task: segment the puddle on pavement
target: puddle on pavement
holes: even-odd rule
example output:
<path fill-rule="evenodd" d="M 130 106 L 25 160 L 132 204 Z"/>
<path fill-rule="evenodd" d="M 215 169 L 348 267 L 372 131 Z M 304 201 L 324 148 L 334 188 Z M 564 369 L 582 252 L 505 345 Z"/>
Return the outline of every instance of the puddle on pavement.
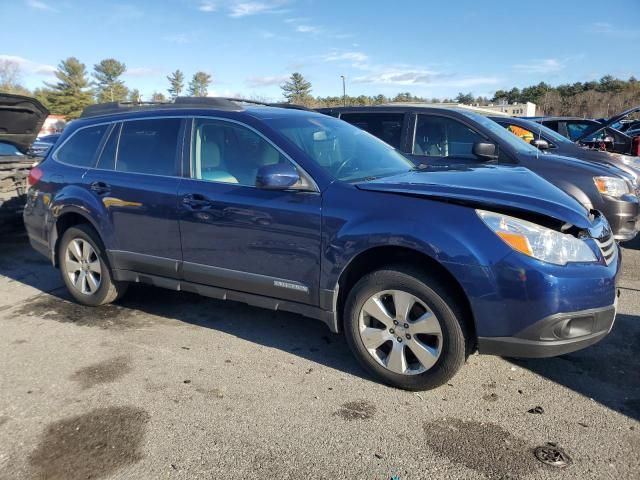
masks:
<path fill-rule="evenodd" d="M 141 449 L 147 424 L 151 416 L 144 410 L 132 407 L 111 407 L 91 411 L 85 414 L 69 418 L 50 424 L 42 435 L 39 444 L 29 457 L 29 462 L 35 478 L 46 478 L 50 480 L 76 480 L 109 476 L 119 468 L 136 463 L 144 457 Z"/>
<path fill-rule="evenodd" d="M 82 368 L 76 371 L 70 378 L 70 379 L 79 383 L 84 390 L 95 386 L 101 384 L 114 382 L 126 374 L 131 371 L 130 358 L 122 356 L 113 358 L 94 364 Z"/>
<path fill-rule="evenodd" d="M 43 295 L 32 299 L 21 306 L 16 310 L 15 314 L 42 318 L 46 320 L 52 320 L 64 323 L 71 323 L 81 326 L 87 326 L 105 329 L 118 329 L 139 328 L 146 323 L 136 318 L 135 311 L 113 304 L 96 307 L 87 307 L 58 297 L 47 295 Z"/>
<path fill-rule="evenodd" d="M 334 414 L 334 415 L 338 416 L 347 421 L 360 420 L 366 420 L 371 418 L 374 416 L 376 409 L 373 404 L 365 400 L 360 400 L 356 401 L 348 402 L 342 405 Z"/>
<path fill-rule="evenodd" d="M 520 478 L 540 467 L 532 453 L 532 448 L 528 444 L 497 425 L 456 419 L 442 419 L 424 424 L 425 441 L 430 449 L 454 463 L 462 465 L 490 478 Z"/>

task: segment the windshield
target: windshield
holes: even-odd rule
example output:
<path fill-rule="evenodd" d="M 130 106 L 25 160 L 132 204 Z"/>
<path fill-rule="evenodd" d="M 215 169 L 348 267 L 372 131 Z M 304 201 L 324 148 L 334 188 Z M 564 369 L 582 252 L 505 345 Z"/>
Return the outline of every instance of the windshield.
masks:
<path fill-rule="evenodd" d="M 297 115 L 269 120 L 269 125 L 294 143 L 301 149 L 318 165 L 335 178 L 342 181 L 351 182 L 393 175 L 411 170 L 415 167 L 408 159 L 385 143 L 368 133 L 343 121 L 331 117 L 319 115 Z"/>
<path fill-rule="evenodd" d="M 494 121 L 486 117 L 471 111 L 459 110 L 459 112 L 486 128 L 494 135 L 507 144 L 519 153 L 537 153 L 537 149 L 506 130 L 505 128 Z"/>

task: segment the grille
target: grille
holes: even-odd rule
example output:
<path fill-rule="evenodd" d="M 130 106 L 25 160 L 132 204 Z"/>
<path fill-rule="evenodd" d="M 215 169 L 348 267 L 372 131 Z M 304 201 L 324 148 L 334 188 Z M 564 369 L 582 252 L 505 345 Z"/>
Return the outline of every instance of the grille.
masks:
<path fill-rule="evenodd" d="M 604 257 L 606 264 L 608 265 L 615 259 L 617 252 L 616 244 L 614 240 L 613 235 L 610 234 L 606 236 L 595 240 L 599 247 Z"/>

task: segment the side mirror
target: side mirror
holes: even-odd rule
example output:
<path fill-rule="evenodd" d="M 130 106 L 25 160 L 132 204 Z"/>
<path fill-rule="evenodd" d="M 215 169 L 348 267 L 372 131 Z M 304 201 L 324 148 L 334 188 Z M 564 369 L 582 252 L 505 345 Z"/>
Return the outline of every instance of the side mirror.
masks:
<path fill-rule="evenodd" d="M 265 165 L 259 168 L 256 178 L 256 187 L 271 190 L 285 190 L 290 188 L 300 181 L 300 176 L 294 166 L 288 163 L 279 163 L 275 164 Z"/>
<path fill-rule="evenodd" d="M 477 157 L 482 160 L 488 161 L 497 159 L 498 157 L 496 153 L 496 145 L 492 143 L 478 142 L 473 144 L 472 153 Z"/>
<path fill-rule="evenodd" d="M 546 140 L 542 139 L 535 139 L 530 141 L 530 144 L 539 149 L 540 150 L 547 150 L 550 148 L 549 144 Z"/>

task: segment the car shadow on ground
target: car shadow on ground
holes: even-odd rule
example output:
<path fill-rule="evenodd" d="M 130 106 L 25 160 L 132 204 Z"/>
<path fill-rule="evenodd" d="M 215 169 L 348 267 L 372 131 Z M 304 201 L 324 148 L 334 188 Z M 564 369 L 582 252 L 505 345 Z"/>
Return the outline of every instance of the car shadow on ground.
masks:
<path fill-rule="evenodd" d="M 640 250 L 640 234 L 633 239 L 633 240 L 626 242 L 621 243 L 621 244 L 624 248 L 636 250 Z"/>
<path fill-rule="evenodd" d="M 636 420 L 640 420 L 640 383 L 638 375 L 640 368 L 640 359 L 638 355 L 638 347 L 640 343 L 640 316 L 623 314 L 618 314 L 612 332 L 602 341 L 583 350 L 562 356 L 543 359 L 509 359 L 514 364 L 553 381 Z"/>
<path fill-rule="evenodd" d="M 0 243 L 0 275 L 50 294 L 36 296 L 22 305 L 18 313 L 40 315 L 60 321 L 104 328 L 137 328 L 138 322 L 175 320 L 205 328 L 214 329 L 253 343 L 281 350 L 316 363 L 375 382 L 358 364 L 350 352 L 342 335 L 333 335 L 323 323 L 296 314 L 266 310 L 235 302 L 215 300 L 184 292 L 178 292 L 141 285 L 132 285 L 124 298 L 115 304 L 97 308 L 85 307 L 74 303 L 62 285 L 58 271 L 52 268 L 49 262 L 30 248 L 25 235 L 1 236 Z M 605 340 L 584 350 L 559 357 L 544 359 L 510 359 L 514 364 L 553 381 L 634 419 L 640 420 L 640 383 L 636 374 L 640 369 L 640 358 L 637 353 L 640 342 L 640 316 L 619 314 L 612 332 Z"/>

